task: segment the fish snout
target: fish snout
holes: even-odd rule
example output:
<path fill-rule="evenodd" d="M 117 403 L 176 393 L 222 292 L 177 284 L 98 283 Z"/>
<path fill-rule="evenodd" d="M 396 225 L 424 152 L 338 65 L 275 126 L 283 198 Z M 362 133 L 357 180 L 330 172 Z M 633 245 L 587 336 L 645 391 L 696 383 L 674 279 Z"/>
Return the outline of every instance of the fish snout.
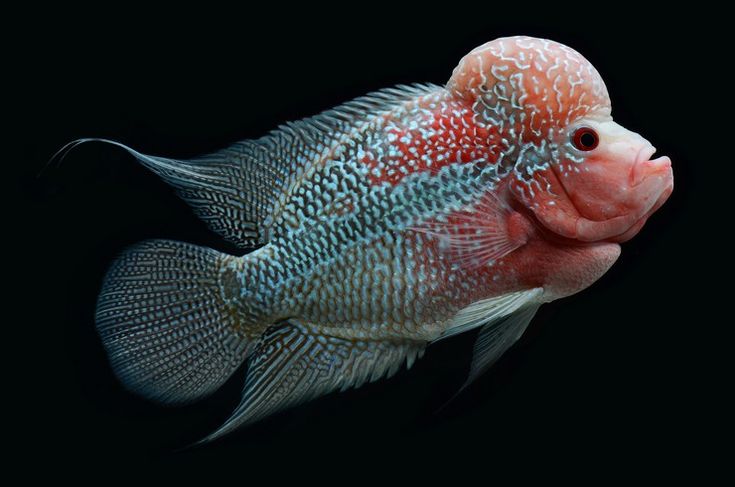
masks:
<path fill-rule="evenodd" d="M 633 188 L 640 185 L 644 181 L 652 177 L 659 177 L 664 180 L 671 179 L 673 185 L 673 177 L 671 169 L 671 159 L 667 156 L 662 156 L 655 159 L 649 159 L 656 151 L 655 147 L 649 145 L 643 148 L 639 151 L 630 173 L 630 187 Z"/>

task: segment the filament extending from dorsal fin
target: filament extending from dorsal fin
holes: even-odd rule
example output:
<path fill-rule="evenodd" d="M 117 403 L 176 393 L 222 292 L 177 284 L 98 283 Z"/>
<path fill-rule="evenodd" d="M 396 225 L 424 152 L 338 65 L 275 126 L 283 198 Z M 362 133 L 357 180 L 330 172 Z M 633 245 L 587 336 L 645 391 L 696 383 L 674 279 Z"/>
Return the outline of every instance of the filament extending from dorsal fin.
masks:
<path fill-rule="evenodd" d="M 273 180 L 273 176 L 262 170 L 258 171 L 250 161 L 255 160 L 253 143 L 248 141 L 236 144 L 227 149 L 206 157 L 183 160 L 147 155 L 117 141 L 100 138 L 85 138 L 70 142 L 60 149 L 51 159 L 59 164 L 79 145 L 90 142 L 100 142 L 122 148 L 143 165 L 176 189 L 179 196 L 192 206 L 194 212 L 208 224 L 211 229 L 220 234 L 227 240 L 242 248 L 248 248 L 264 243 L 264 231 L 262 223 L 269 211 L 269 205 L 278 189 L 274 189 L 272 184 L 259 184 Z"/>
<path fill-rule="evenodd" d="M 162 170 L 165 169 L 172 171 L 190 175 L 190 176 L 215 181 L 219 180 L 216 176 L 208 175 L 204 175 L 190 170 L 180 165 L 183 161 L 144 154 L 124 144 L 110 139 L 100 138 L 81 138 L 70 142 L 65 145 L 52 156 L 46 166 L 47 167 L 57 161 L 57 167 L 61 164 L 71 151 L 83 144 L 91 142 L 98 142 L 113 145 L 124 150 L 134 157 L 145 166 L 151 169 L 158 168 Z"/>

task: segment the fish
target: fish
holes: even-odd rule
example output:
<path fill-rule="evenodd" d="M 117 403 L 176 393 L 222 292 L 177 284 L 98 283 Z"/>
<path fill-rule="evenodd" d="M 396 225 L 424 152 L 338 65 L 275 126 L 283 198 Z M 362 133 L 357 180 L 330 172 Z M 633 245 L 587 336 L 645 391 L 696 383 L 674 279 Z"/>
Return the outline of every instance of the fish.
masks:
<path fill-rule="evenodd" d="M 247 366 L 241 401 L 227 421 L 201 441 L 209 441 L 314 398 L 388 377 L 422 357 L 429 344 L 479 328 L 464 388 L 478 378 L 520 338 L 541 305 L 577 293 L 597 281 L 619 258 L 622 243 L 634 237 L 673 192 L 673 174 L 669 157 L 652 158 L 656 150 L 645 138 L 613 122 L 608 91 L 598 71 L 577 51 L 551 40 L 517 36 L 500 38 L 477 47 L 462 58 L 445 86 L 430 84 L 403 85 L 380 90 L 303 120 L 287 123 L 258 139 L 241 141 L 209 155 L 183 160 L 143 154 L 117 141 L 90 138 L 73 141 L 60 151 L 64 154 L 80 144 L 97 140 L 120 147 L 171 186 L 211 229 L 242 252 L 240 256 L 172 240 L 146 240 L 126 250 L 113 262 L 103 282 L 96 307 L 95 324 L 113 370 L 125 389 L 166 406 L 188 404 L 211 395 L 243 365 Z"/>

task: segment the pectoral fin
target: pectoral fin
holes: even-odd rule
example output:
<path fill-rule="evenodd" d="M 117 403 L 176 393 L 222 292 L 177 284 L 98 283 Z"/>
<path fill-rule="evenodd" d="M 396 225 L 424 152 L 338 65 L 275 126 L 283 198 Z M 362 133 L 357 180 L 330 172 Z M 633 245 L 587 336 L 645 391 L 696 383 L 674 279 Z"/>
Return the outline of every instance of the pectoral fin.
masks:
<path fill-rule="evenodd" d="M 243 425 L 255 422 L 277 411 L 291 407 L 336 390 L 345 390 L 396 373 L 405 361 L 409 367 L 422 353 L 426 342 L 401 339 L 381 340 L 345 339 L 321 334 L 316 327 L 294 321 L 269 328 L 261 339 L 250 359 L 248 372 L 241 403 L 226 422 L 217 430 L 201 441 L 206 442 L 222 436 Z"/>
<path fill-rule="evenodd" d="M 446 254 L 451 261 L 466 269 L 474 269 L 490 264 L 506 256 L 527 242 L 527 226 L 524 222 L 524 218 L 514 211 L 491 191 L 487 191 L 473 204 L 463 209 L 412 226 L 411 230 L 425 234 L 436 240 L 438 249 Z"/>

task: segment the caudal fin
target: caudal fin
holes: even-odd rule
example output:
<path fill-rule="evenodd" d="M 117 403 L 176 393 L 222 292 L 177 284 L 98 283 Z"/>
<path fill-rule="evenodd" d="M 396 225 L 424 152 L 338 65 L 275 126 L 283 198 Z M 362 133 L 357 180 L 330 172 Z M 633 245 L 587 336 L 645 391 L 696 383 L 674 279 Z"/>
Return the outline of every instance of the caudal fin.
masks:
<path fill-rule="evenodd" d="M 220 273 L 228 256 L 210 249 L 173 241 L 153 240 L 141 243 L 127 250 L 113 265 L 106 276 L 97 306 L 96 318 L 97 328 L 109 356 L 114 372 L 128 389 L 147 398 L 169 404 L 183 404 L 199 399 L 215 391 L 245 360 L 250 343 L 238 331 L 237 316 L 224 299 L 220 281 Z"/>

